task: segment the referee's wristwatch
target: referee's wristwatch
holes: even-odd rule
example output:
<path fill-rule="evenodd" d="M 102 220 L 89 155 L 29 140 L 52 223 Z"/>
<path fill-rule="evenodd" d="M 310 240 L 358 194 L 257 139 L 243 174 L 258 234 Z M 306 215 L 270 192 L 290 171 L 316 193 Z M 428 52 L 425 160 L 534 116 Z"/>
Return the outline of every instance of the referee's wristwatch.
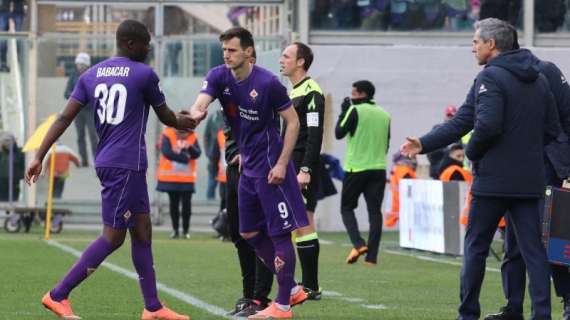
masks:
<path fill-rule="evenodd" d="M 307 173 L 307 174 L 311 174 L 311 169 L 307 166 L 304 166 L 300 167 L 300 172 Z"/>

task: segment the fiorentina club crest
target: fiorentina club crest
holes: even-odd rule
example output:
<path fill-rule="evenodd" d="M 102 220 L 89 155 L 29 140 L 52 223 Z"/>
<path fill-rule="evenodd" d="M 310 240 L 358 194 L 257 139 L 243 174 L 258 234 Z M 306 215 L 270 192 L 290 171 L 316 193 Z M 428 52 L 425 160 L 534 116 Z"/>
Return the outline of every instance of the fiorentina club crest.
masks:
<path fill-rule="evenodd" d="M 258 94 L 255 89 L 252 89 L 252 90 L 249 94 L 251 98 L 255 101 L 255 100 L 258 95 Z"/>
<path fill-rule="evenodd" d="M 276 273 L 280 272 L 280 271 L 283 267 L 285 264 L 285 262 L 278 256 L 276 256 L 274 260 L 274 264 Z"/>

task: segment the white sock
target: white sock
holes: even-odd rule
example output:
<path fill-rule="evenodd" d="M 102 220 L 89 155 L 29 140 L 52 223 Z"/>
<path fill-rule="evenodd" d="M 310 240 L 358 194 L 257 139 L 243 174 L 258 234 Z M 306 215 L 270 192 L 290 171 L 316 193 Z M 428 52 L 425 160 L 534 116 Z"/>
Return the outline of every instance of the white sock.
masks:
<path fill-rule="evenodd" d="M 300 289 L 301 291 L 302 286 L 298 285 L 297 285 L 291 289 L 290 294 L 293 295 L 297 294 L 299 291 Z"/>
<path fill-rule="evenodd" d="M 290 306 L 288 305 L 282 305 L 278 303 L 275 303 L 278 309 L 282 310 L 280 311 L 285 311 L 285 312 L 290 310 Z"/>

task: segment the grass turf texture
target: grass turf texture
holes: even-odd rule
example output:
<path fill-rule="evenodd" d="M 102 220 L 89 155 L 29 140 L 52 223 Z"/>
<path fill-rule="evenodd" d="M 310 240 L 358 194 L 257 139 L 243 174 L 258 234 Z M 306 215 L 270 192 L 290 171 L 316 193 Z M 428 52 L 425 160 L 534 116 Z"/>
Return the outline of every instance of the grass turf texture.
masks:
<path fill-rule="evenodd" d="M 321 245 L 320 268 L 320 283 L 327 294 L 318 302 L 310 301 L 294 309 L 296 319 L 455 319 L 459 293 L 459 266 L 423 260 L 408 255 L 422 255 L 452 263 L 460 263 L 461 259 L 397 249 L 397 233 L 384 233 L 383 248 L 377 267 L 366 267 L 361 260 L 355 265 L 345 265 L 344 260 L 350 248 L 345 233 L 321 233 L 320 238 L 334 243 Z M 229 310 L 241 295 L 241 278 L 235 249 L 230 242 L 221 242 L 208 233 L 193 234 L 191 240 L 170 240 L 167 233 L 155 233 L 153 241 L 155 265 L 158 281 L 170 287 L 194 296 L 209 304 Z M 35 227 L 30 234 L 14 234 L 0 233 L 0 269 L 2 273 L 0 296 L 0 319 L 24 319 L 36 320 L 56 319 L 41 306 L 40 299 L 65 273 L 78 258 L 42 241 L 42 231 Z M 90 278 L 72 292 L 71 298 L 75 312 L 85 319 L 139 319 L 143 305 L 137 282 L 101 266 Z M 482 315 L 497 311 L 504 304 L 499 273 L 487 271 L 481 297 Z M 95 232 L 65 230 L 52 238 L 56 241 L 82 251 L 99 234 Z M 190 314 L 193 319 L 223 319 L 160 291 L 159 298 L 176 311 Z M 132 271 L 129 240 L 105 261 Z M 553 293 L 553 318 L 558 318 L 561 312 L 561 305 Z M 486 267 L 499 269 L 500 264 L 490 257 Z M 301 279 L 301 271 L 297 262 L 296 278 Z M 525 307 L 527 318 L 530 308 L 527 300 Z M 403 255 L 393 254 L 392 250 Z"/>

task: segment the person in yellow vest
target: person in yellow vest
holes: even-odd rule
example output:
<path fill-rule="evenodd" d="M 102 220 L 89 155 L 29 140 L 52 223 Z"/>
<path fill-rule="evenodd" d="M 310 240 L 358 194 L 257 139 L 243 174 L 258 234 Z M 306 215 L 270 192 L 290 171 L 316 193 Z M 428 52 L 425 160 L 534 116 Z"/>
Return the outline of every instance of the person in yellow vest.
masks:
<path fill-rule="evenodd" d="M 410 158 L 405 157 L 398 152 L 393 156 L 393 165 L 389 180 L 391 195 L 391 210 L 387 213 L 387 217 L 383 224 L 387 227 L 394 227 L 399 219 L 399 183 L 401 179 L 416 179 L 416 173 L 417 161 L 415 156 Z"/>
<path fill-rule="evenodd" d="M 200 156 L 201 150 L 195 133 L 178 130 L 167 126 L 162 132 L 159 144 L 161 152 L 157 174 L 158 183 L 157 188 L 158 191 L 167 192 L 169 199 L 170 214 L 171 218 L 173 231 L 170 238 L 179 238 L 180 203 L 182 205 L 182 228 L 184 238 L 190 239 L 189 231 L 191 211 L 191 199 L 195 189 L 194 185 L 196 178 L 196 159 Z"/>
<path fill-rule="evenodd" d="M 360 255 L 365 255 L 365 264 L 372 266 L 377 264 L 378 255 L 382 232 L 382 217 L 381 207 L 384 195 L 386 180 L 386 156 L 389 147 L 391 119 L 389 113 L 375 103 L 374 99 L 375 87 L 369 80 L 362 80 L 352 83 L 351 99 L 346 98 L 341 106 L 341 112 L 335 128 L 335 135 L 338 140 L 347 137 L 347 148 L 344 165 L 345 173 L 341 197 L 341 212 L 342 218 L 353 247 L 345 261 L 349 264 L 356 263 Z M 358 204 L 358 198 L 363 194 L 367 205 L 369 221 L 369 228 L 368 243 L 361 237 L 354 211 Z"/>
<path fill-rule="evenodd" d="M 217 158 L 218 166 L 218 173 L 215 179 L 219 182 L 220 205 L 220 211 L 221 211 L 227 208 L 226 199 L 227 190 L 226 187 L 227 180 L 226 171 L 227 165 L 226 160 L 224 156 L 225 152 L 225 146 L 226 140 L 223 128 L 218 130 L 216 139 L 217 141 L 217 154 L 212 158 Z"/>

